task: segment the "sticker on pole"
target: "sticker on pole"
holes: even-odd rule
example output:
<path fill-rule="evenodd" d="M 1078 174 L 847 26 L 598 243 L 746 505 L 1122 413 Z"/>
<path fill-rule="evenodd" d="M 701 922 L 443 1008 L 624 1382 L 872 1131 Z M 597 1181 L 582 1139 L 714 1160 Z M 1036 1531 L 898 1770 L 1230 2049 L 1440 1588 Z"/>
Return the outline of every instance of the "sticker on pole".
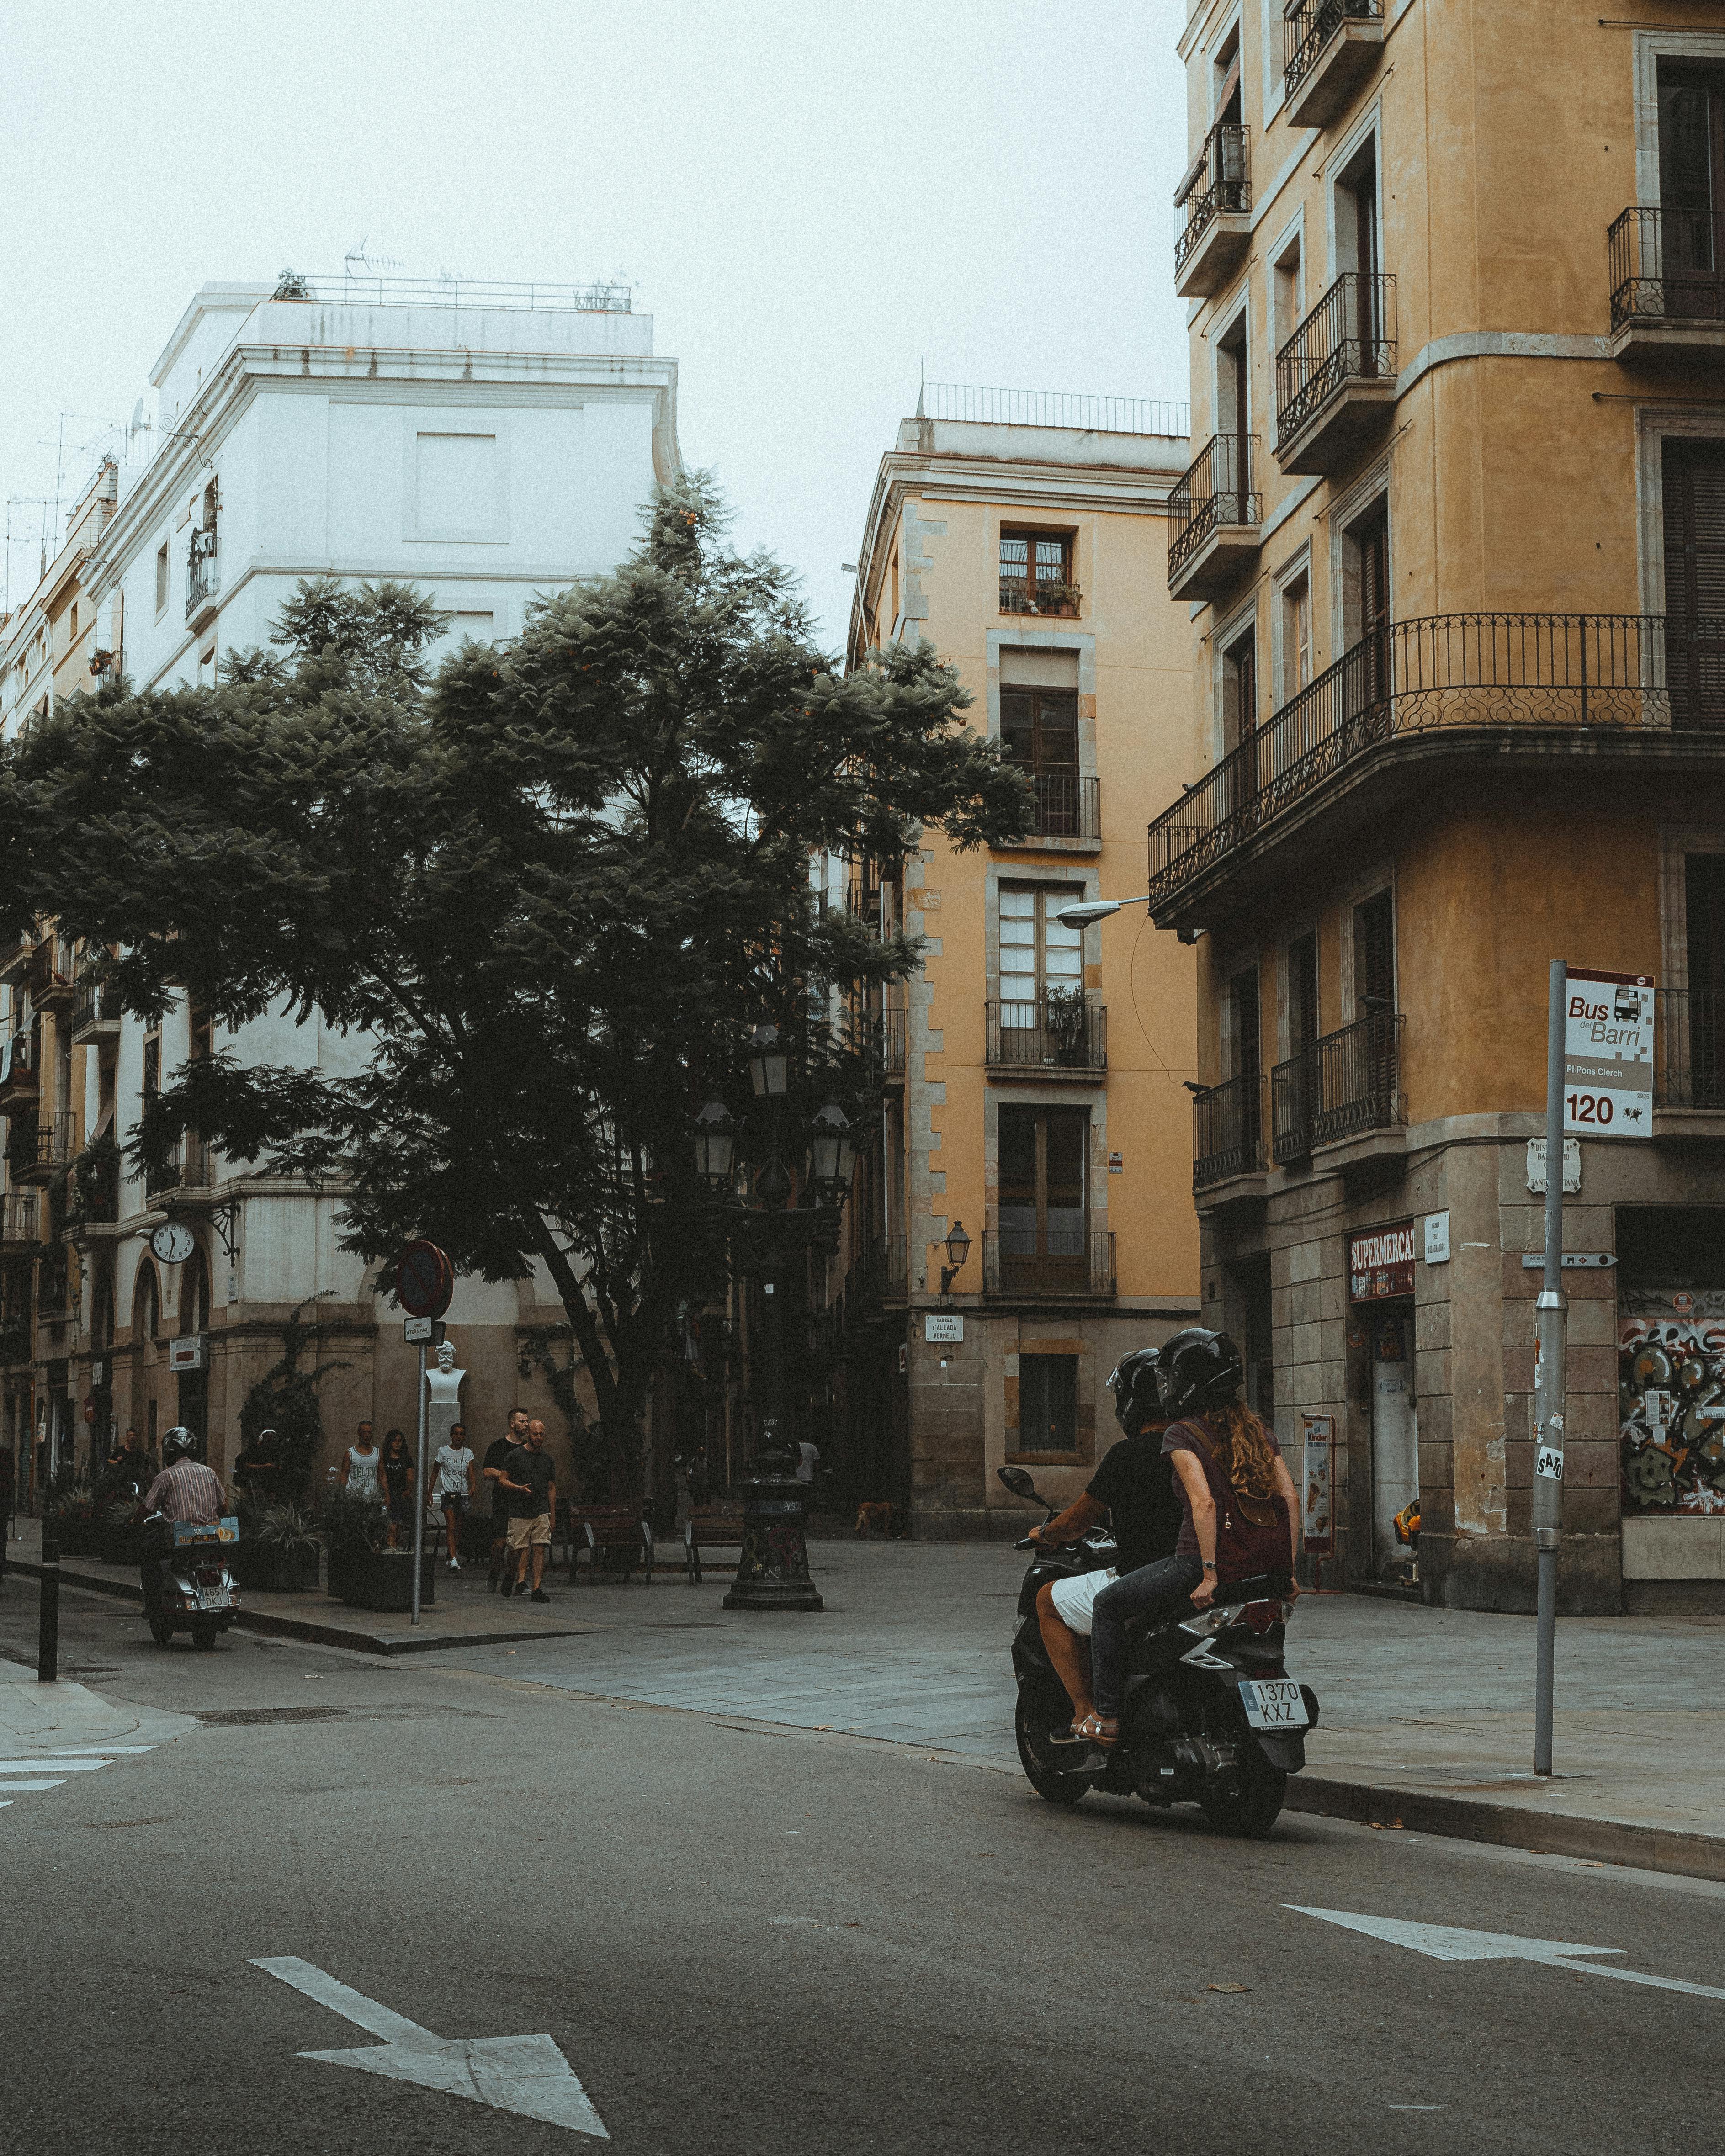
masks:
<path fill-rule="evenodd" d="M 1564 1129 L 1566 1133 L 1647 1138 L 1652 1136 L 1652 1093 L 1656 997 L 1653 978 L 1573 971 L 1567 977 L 1565 1020 Z"/>
<path fill-rule="evenodd" d="M 454 1276 L 451 1261 L 439 1246 L 423 1239 L 407 1245 L 395 1270 L 395 1293 L 401 1307 L 414 1317 L 430 1318 L 440 1317 L 448 1307 L 453 1294 Z"/>
<path fill-rule="evenodd" d="M 1563 1471 L 1563 1455 L 1561 1448 L 1541 1445 L 1536 1450 L 1535 1476 L 1562 1483 Z"/>

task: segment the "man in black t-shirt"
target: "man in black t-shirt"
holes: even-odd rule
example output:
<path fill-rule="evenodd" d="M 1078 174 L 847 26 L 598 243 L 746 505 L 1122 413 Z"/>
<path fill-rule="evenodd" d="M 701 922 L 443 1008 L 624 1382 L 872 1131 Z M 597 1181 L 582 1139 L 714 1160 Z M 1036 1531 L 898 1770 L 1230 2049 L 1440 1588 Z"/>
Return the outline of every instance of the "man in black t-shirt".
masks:
<path fill-rule="evenodd" d="M 490 1486 L 493 1537 L 489 1561 L 488 1588 L 496 1590 L 506 1562 L 509 1493 L 502 1486 L 510 1455 L 525 1442 L 529 1419 L 526 1410 L 518 1407 L 511 1409 L 506 1433 L 488 1447 L 482 1465 L 482 1478 Z"/>
<path fill-rule="evenodd" d="M 1111 1378 L 1117 1419 L 1128 1434 L 1106 1453 L 1084 1493 L 1055 1519 L 1032 1531 L 1032 1538 L 1047 1546 L 1072 1543 L 1106 1517 L 1111 1521 L 1118 1548 L 1115 1564 L 1045 1584 L 1037 1596 L 1039 1627 L 1051 1663 L 1072 1702 L 1074 1725 L 1093 1712 L 1089 1657 L 1081 1641 L 1090 1635 L 1094 1600 L 1115 1579 L 1173 1554 L 1181 1531 L 1183 1508 L 1169 1461 L 1160 1450 L 1166 1424 L 1155 1382 L 1155 1350 L 1143 1350 L 1125 1359 Z"/>
<path fill-rule="evenodd" d="M 531 1560 L 532 1599 L 542 1603 L 549 1599 L 542 1587 L 544 1568 L 548 1558 L 556 1500 L 555 1468 L 545 1445 L 546 1431 L 543 1421 L 534 1419 L 528 1424 L 525 1445 L 510 1452 L 499 1486 L 508 1496 L 507 1545 L 514 1577 L 506 1571 L 504 1594 L 526 1592 Z"/>

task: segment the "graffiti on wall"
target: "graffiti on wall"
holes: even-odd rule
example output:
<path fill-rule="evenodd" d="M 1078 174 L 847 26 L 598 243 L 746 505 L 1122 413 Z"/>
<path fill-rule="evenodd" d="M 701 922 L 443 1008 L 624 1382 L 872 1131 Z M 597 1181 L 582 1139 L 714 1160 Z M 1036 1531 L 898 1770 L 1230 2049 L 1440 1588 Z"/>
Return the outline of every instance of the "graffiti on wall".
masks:
<path fill-rule="evenodd" d="M 1623 1505 L 1625 1514 L 1725 1514 L 1725 1290 L 1625 1290 L 1620 1304 L 1620 1423 Z"/>

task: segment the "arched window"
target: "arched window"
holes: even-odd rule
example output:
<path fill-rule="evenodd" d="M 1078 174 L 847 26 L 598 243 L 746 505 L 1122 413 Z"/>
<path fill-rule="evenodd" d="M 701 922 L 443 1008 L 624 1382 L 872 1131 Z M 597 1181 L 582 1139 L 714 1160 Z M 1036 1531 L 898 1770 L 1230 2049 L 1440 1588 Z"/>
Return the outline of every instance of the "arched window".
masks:
<path fill-rule="evenodd" d="M 159 1286 L 153 1260 L 146 1256 L 141 1259 L 135 1283 L 131 1327 L 134 1343 L 141 1345 L 154 1342 L 159 1332 Z"/>

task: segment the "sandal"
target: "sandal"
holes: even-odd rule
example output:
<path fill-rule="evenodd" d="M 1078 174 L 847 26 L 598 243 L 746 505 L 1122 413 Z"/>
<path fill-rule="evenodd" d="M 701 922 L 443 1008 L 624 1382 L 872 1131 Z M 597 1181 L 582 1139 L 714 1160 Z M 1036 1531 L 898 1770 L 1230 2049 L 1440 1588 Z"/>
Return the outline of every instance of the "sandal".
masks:
<path fill-rule="evenodd" d="M 1076 1722 L 1070 1721 L 1065 1726 L 1050 1731 L 1048 1740 L 1051 1744 L 1069 1746 L 1082 1744 L 1086 1741 L 1081 1733 Z"/>
<path fill-rule="evenodd" d="M 1106 1718 L 1093 1712 L 1075 1726 L 1075 1732 L 1078 1738 L 1106 1749 L 1114 1748 L 1119 1742 L 1117 1718 Z"/>

